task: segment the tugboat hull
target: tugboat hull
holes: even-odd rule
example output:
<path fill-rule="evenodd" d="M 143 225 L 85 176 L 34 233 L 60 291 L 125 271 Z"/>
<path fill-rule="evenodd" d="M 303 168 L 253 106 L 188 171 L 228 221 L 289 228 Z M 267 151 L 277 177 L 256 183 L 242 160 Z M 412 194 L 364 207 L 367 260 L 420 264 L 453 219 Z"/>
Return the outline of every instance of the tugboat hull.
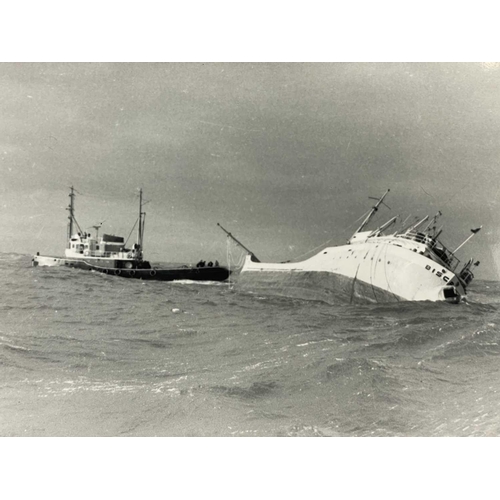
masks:
<path fill-rule="evenodd" d="M 229 277 L 230 272 L 227 268 L 219 266 L 194 267 L 184 266 L 154 269 L 146 262 L 141 262 L 121 261 L 114 259 L 75 259 L 35 255 L 32 261 L 32 266 L 51 267 L 67 267 L 93 271 L 114 276 L 126 278 L 156 281 L 170 281 L 183 280 L 206 281 L 224 281 Z M 127 268 L 130 264 L 134 268 Z"/>

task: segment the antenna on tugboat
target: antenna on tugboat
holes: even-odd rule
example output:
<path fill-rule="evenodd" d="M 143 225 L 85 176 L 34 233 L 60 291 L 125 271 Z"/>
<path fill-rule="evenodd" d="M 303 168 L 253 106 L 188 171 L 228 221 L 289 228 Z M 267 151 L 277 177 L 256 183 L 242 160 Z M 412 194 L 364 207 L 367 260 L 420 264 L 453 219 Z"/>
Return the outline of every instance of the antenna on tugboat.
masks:
<path fill-rule="evenodd" d="M 372 208 L 369 213 L 360 226 L 355 232 L 354 234 L 358 233 L 366 226 L 373 216 L 378 210 L 378 207 L 382 204 L 384 199 L 390 191 L 390 189 L 388 189 L 385 193 Z M 369 197 L 372 199 L 376 199 L 377 198 L 373 198 Z"/>
<path fill-rule="evenodd" d="M 98 240 L 98 234 L 99 230 L 102 226 L 102 224 L 106 221 L 104 220 L 99 223 L 95 225 L 89 227 L 96 229 L 96 240 Z"/>
<path fill-rule="evenodd" d="M 481 227 L 475 229 L 471 229 L 472 234 L 461 244 L 452 252 L 454 254 L 461 248 L 472 238 L 481 230 L 482 226 L 479 226 Z"/>

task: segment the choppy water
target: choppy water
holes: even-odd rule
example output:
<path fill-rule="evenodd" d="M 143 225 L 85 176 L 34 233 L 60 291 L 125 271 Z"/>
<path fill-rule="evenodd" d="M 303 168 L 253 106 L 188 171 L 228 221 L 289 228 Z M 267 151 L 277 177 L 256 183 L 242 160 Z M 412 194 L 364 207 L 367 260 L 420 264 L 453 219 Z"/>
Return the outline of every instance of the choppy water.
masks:
<path fill-rule="evenodd" d="M 30 268 L 30 256 L 0 254 L 0 436 L 500 436 L 500 282 L 475 281 L 469 290 L 469 303 L 459 305 L 419 303 L 355 306 L 243 293 L 224 284 L 140 282 L 66 268 Z"/>

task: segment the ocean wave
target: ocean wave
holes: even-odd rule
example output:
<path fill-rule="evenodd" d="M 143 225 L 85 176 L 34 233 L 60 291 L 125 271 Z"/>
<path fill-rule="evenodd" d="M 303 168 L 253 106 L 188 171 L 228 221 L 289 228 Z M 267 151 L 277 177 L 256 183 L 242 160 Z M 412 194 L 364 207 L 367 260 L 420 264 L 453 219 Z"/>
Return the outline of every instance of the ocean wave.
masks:
<path fill-rule="evenodd" d="M 169 283 L 173 285 L 184 285 L 205 286 L 222 287 L 226 286 L 227 288 L 228 284 L 226 283 L 217 281 L 213 281 L 205 280 L 207 281 L 192 280 L 185 279 L 181 280 L 175 280 L 167 283 Z"/>
<path fill-rule="evenodd" d="M 26 347 L 8 343 L 0 342 L 0 347 L 4 348 L 5 349 L 17 352 L 28 352 L 31 350 L 30 349 Z"/>
<path fill-rule="evenodd" d="M 333 363 L 329 364 L 326 368 L 326 380 L 332 383 L 350 387 L 352 395 L 368 394 L 369 397 L 375 398 L 381 398 L 388 402 L 392 402 L 399 401 L 399 395 L 404 385 L 392 371 L 392 369 L 387 362 L 381 359 L 355 358 L 339 358 Z"/>
<path fill-rule="evenodd" d="M 3 429 L 6 434 L 33 428 L 30 420 L 47 423 L 46 434 L 59 432 L 66 435 L 102 435 L 106 433 L 133 435 L 260 435 L 311 436 L 424 435 L 451 432 L 480 435 L 498 430 L 496 413 L 500 398 L 498 375 L 500 284 L 473 282 L 468 302 L 455 305 L 434 303 L 342 304 L 240 291 L 225 284 L 144 282 L 69 269 L 32 269 L 28 258 L 1 260 L 0 286 L 7 292 L 0 310 L 0 355 L 5 397 L 21 401 L 18 414 L 7 398 L 3 406 L 12 408 Z M 492 417 L 487 426 L 472 422 L 489 413 Z"/>
<path fill-rule="evenodd" d="M 139 338 L 133 338 L 131 339 L 124 339 L 123 342 L 135 345 L 148 347 L 152 347 L 156 349 L 166 349 L 171 348 L 173 344 L 166 340 L 155 339 Z"/>
<path fill-rule="evenodd" d="M 353 378 L 368 373 L 371 377 L 376 376 L 377 377 L 386 372 L 386 368 L 382 362 L 363 358 L 351 358 L 347 359 L 343 358 L 337 358 L 334 363 L 331 364 L 326 367 L 326 379 L 337 382 L 340 379 Z"/>
<path fill-rule="evenodd" d="M 486 325 L 476 329 L 459 333 L 454 337 L 441 344 L 429 351 L 428 358 L 434 361 L 443 360 L 470 359 L 478 357 L 481 358 L 492 356 L 496 357 L 500 355 L 500 333 L 495 326 Z"/>
<path fill-rule="evenodd" d="M 276 434 L 280 437 L 340 437 L 343 435 L 336 430 L 327 427 L 314 425 L 300 424 L 296 424 L 284 430 L 279 430 Z"/>
<path fill-rule="evenodd" d="M 10 253 L 0 252 L 0 262 L 25 262 L 31 266 L 31 262 L 32 256 L 27 254 L 22 254 L 11 252 Z"/>
<path fill-rule="evenodd" d="M 211 392 L 219 393 L 225 396 L 238 398 L 241 399 L 253 399 L 268 396 L 274 393 L 277 388 L 277 384 L 272 381 L 267 382 L 253 382 L 249 387 L 235 386 L 225 386 L 223 385 L 211 387 Z"/>

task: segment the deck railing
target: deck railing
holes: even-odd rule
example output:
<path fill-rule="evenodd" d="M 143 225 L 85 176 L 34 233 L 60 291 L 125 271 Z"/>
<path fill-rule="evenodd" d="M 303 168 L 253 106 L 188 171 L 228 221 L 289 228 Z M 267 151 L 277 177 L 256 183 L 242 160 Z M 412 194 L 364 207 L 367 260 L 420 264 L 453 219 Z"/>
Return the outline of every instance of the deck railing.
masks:
<path fill-rule="evenodd" d="M 109 252 L 93 251 L 85 250 L 84 252 L 84 256 L 87 257 L 111 258 L 127 259 L 131 259 L 133 258 L 130 253 L 131 252 Z"/>
<path fill-rule="evenodd" d="M 460 263 L 460 260 L 438 240 L 424 233 L 412 231 L 403 234 L 399 234 L 398 237 L 417 242 L 426 245 L 432 253 L 442 261 L 448 269 L 454 272 Z"/>

